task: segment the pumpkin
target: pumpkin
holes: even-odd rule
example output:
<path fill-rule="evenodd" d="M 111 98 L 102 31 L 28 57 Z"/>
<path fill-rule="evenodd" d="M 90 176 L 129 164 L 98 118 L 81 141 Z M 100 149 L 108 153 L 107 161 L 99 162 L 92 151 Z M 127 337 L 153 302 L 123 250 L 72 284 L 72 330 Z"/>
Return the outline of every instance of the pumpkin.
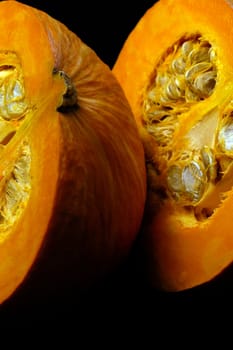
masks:
<path fill-rule="evenodd" d="M 23 290 L 35 290 L 38 300 L 68 293 L 74 287 L 79 291 L 84 291 L 112 271 L 126 258 L 138 232 L 142 220 L 146 195 L 146 174 L 144 150 L 131 109 L 123 91 L 109 67 L 73 32 L 60 22 L 43 11 L 17 1 L 0 1 L 0 134 L 1 160 L 0 175 L 1 179 L 0 222 L 0 304 Z"/>
<path fill-rule="evenodd" d="M 146 155 L 148 190 L 141 238 L 146 272 L 149 283 L 166 291 L 179 291 L 193 288 L 211 281 L 221 274 L 233 262 L 233 105 L 232 101 L 233 89 L 233 60 L 231 51 L 233 32 L 233 1 L 214 0 L 210 2 L 186 0 L 160 0 L 152 5 L 143 15 L 127 37 L 113 67 L 113 71 L 124 90 L 133 111 L 144 146 Z"/>

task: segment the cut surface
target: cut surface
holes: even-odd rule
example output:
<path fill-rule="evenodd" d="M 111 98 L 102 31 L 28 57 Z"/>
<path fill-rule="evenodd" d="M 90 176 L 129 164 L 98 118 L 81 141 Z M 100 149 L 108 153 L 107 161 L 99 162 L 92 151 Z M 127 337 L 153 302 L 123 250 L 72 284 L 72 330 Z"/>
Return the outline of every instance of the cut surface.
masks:
<path fill-rule="evenodd" d="M 232 100 L 233 90 L 233 63 L 231 50 L 232 24 L 232 8 L 229 1 L 215 0 L 208 3 L 208 12 L 205 0 L 194 1 L 190 0 L 160 0 L 150 9 L 145 14 L 128 37 L 113 68 L 114 72 L 121 84 L 132 107 L 144 146 L 146 156 L 148 181 L 148 192 L 143 229 L 143 248 L 145 252 L 146 270 L 152 283 L 163 289 L 174 291 L 190 288 L 208 281 L 217 275 L 233 261 L 232 215 L 233 207 L 233 104 Z"/>

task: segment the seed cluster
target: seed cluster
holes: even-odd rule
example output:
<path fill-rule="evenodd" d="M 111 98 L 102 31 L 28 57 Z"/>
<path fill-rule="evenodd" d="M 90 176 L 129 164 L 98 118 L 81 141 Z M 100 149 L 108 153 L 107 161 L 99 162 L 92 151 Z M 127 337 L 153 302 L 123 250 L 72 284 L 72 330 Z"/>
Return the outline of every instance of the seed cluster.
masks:
<path fill-rule="evenodd" d="M 20 215 L 26 204 L 29 197 L 31 185 L 30 177 L 31 159 L 31 153 L 30 148 L 28 143 L 24 142 L 19 148 L 18 153 L 17 159 L 16 159 L 12 169 L 1 181 L 1 185 L 0 210 L 0 225 L 1 231 L 7 228 L 13 224 Z"/>
<path fill-rule="evenodd" d="M 11 53 L 0 52 L 0 145 L 5 145 L 9 142 L 16 132 L 16 131 L 26 114 L 28 107 L 25 101 L 25 97 L 24 84 L 22 70 L 20 66 L 19 61 L 15 53 L 11 52 Z"/>
<path fill-rule="evenodd" d="M 144 97 L 143 112 L 143 118 L 146 129 L 153 137 L 157 144 L 160 160 L 166 164 L 161 186 L 165 188 L 166 194 L 182 206 L 198 206 L 206 195 L 211 184 L 215 184 L 222 180 L 233 161 L 233 108 L 229 108 L 218 119 L 217 125 L 211 143 L 201 143 L 196 149 L 187 143 L 187 149 L 172 150 L 175 132 L 181 122 L 183 113 L 187 112 L 192 106 L 210 97 L 214 90 L 217 79 L 216 54 L 210 43 L 199 35 L 194 35 L 186 39 L 182 39 L 167 51 L 156 67 L 153 77 Z M 158 175 L 160 170 L 156 164 L 157 170 Z"/>
<path fill-rule="evenodd" d="M 178 124 L 178 116 L 186 111 L 195 103 L 209 97 L 212 93 L 216 83 L 216 79 L 217 75 L 215 63 L 215 53 L 210 44 L 205 40 L 200 37 L 195 37 L 190 39 L 181 41 L 173 46 L 170 53 L 166 57 L 158 66 L 154 77 L 144 100 L 143 111 L 144 121 L 148 132 L 152 134 L 159 144 L 163 146 L 167 145 L 172 139 L 175 129 Z"/>
<path fill-rule="evenodd" d="M 19 60 L 16 54 L 12 52 L 0 52 L 0 146 L 2 150 L 6 148 L 9 143 L 13 138 L 24 119 L 28 110 L 27 104 L 25 100 L 25 95 L 23 75 Z M 31 160 L 31 153 L 29 143 L 24 140 L 18 147 L 14 164 L 10 163 L 7 169 L 3 169 L 0 181 L 0 222 L 1 236 L 16 220 L 20 215 L 28 200 L 31 186 L 30 176 Z"/>
<path fill-rule="evenodd" d="M 24 87 L 21 81 L 16 67 L 12 66 L 2 65 L 0 68 L 0 114 L 3 119 L 8 120 L 16 119 L 21 118 L 27 107 L 24 101 Z"/>
<path fill-rule="evenodd" d="M 213 153 L 212 149 L 205 145 L 204 147 L 199 150 L 194 151 L 189 153 L 189 158 L 182 163 L 178 160 L 177 164 L 174 164 L 169 167 L 167 171 L 167 185 L 170 192 L 174 198 L 184 205 L 188 205 L 198 203 L 207 189 L 210 182 L 214 182 L 217 177 L 217 171 L 216 160 Z"/>

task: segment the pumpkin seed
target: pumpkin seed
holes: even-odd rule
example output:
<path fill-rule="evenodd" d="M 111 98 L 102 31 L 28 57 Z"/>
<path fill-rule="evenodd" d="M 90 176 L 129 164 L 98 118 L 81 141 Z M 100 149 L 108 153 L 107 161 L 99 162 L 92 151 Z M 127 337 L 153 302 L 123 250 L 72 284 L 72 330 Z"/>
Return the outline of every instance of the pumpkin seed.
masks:
<path fill-rule="evenodd" d="M 191 153 L 185 152 L 180 156 L 181 164 L 174 164 L 169 167 L 167 173 L 167 184 L 168 190 L 172 196 L 174 198 L 178 201 L 184 205 L 194 205 L 200 201 L 208 184 L 207 173 L 205 165 L 200 156 L 202 154 L 197 154 L 192 157 Z M 207 151 L 206 153 L 206 159 L 207 157 Z M 208 164 L 206 167 L 210 166 Z"/>
<path fill-rule="evenodd" d="M 190 52 L 191 52 L 193 48 L 194 42 L 193 40 L 186 40 L 186 42 L 185 40 L 181 46 L 181 56 L 187 57 Z"/>
<path fill-rule="evenodd" d="M 5 66 L 0 66 L 0 117 L 6 120 L 17 119 L 22 118 L 25 113 L 27 106 L 24 100 L 25 93 L 23 85 L 21 81 L 22 77 L 19 77 L 20 73 L 19 74 L 15 67 L 11 66 L 7 66 L 3 65 Z"/>
<path fill-rule="evenodd" d="M 168 99 L 175 100 L 176 100 L 180 98 L 182 94 L 181 89 L 180 91 L 179 85 L 178 87 L 175 81 L 175 79 L 170 79 L 170 80 L 166 86 L 166 95 L 170 98 Z"/>
<path fill-rule="evenodd" d="M 184 74 L 186 66 L 185 60 L 184 57 L 181 56 L 177 58 L 172 61 L 171 66 L 171 70 L 176 74 Z"/>
<path fill-rule="evenodd" d="M 196 77 L 193 83 L 194 91 L 200 95 L 200 96 L 207 97 L 211 94 L 215 86 L 216 82 L 216 72 L 210 71 L 209 71 L 201 74 Z"/>
<path fill-rule="evenodd" d="M 199 47 L 194 49 L 190 52 L 188 56 L 188 60 L 189 60 L 191 65 L 194 64 L 201 62 L 208 62 L 209 60 L 209 48 L 208 46 L 206 47 Z"/>
<path fill-rule="evenodd" d="M 177 165 L 173 165 L 168 169 L 167 180 L 168 188 L 176 199 L 180 197 L 184 191 L 184 186 L 182 180 L 182 168 Z"/>
<path fill-rule="evenodd" d="M 233 152 L 233 120 L 229 120 L 219 131 L 217 139 L 220 150 L 224 152 Z"/>
<path fill-rule="evenodd" d="M 211 69 L 212 65 L 210 62 L 200 62 L 191 66 L 185 73 L 185 77 L 186 81 L 191 81 L 191 82 L 200 74 Z"/>
<path fill-rule="evenodd" d="M 217 175 L 217 162 L 214 156 L 214 151 L 207 146 L 205 145 L 201 150 L 201 154 L 204 166 L 205 166 L 206 172 L 208 179 L 208 180 L 213 182 L 216 179 Z"/>
<path fill-rule="evenodd" d="M 184 168 L 182 172 L 182 179 L 184 186 L 185 191 L 184 194 L 188 201 L 192 203 L 192 204 L 198 202 L 201 198 L 204 192 L 206 181 L 204 172 L 199 163 L 192 161 L 191 163 L 184 167 Z"/>

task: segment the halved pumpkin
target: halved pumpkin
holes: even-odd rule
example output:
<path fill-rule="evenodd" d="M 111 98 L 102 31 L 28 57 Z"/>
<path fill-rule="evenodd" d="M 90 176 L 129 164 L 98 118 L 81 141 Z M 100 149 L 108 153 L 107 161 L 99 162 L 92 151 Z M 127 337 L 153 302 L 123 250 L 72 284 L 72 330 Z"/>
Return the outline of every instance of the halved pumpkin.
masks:
<path fill-rule="evenodd" d="M 233 262 L 233 99 L 233 58 L 232 54 L 233 20 L 233 2 L 222 0 L 207 1 L 175 0 L 160 0 L 145 13 L 127 38 L 112 70 L 123 88 L 132 108 L 145 147 L 148 178 L 148 195 L 143 228 L 143 239 L 147 260 L 147 268 L 152 284 L 169 291 L 177 291 L 191 288 L 211 280 Z"/>
<path fill-rule="evenodd" d="M 0 304 L 30 281 L 36 286 L 37 298 L 67 290 L 74 285 L 82 291 L 117 266 L 127 256 L 140 227 L 143 214 L 146 192 L 146 174 L 143 148 L 132 112 L 120 86 L 110 69 L 81 39 L 64 25 L 45 13 L 29 6 L 16 1 L 0 1 L 0 202 Z"/>

